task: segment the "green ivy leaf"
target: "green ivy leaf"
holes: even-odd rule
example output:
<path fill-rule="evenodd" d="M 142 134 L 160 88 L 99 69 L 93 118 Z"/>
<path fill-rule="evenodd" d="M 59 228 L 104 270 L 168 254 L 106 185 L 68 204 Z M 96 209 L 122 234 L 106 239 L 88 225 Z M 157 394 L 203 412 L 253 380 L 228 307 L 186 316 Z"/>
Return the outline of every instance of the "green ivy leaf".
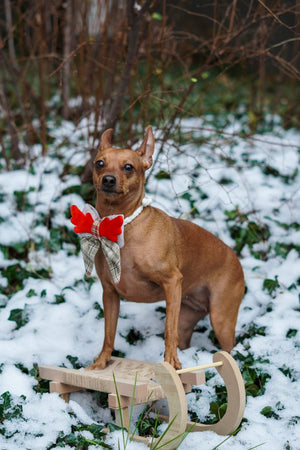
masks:
<path fill-rule="evenodd" d="M 96 317 L 99 321 L 102 318 L 104 318 L 104 311 L 103 309 L 98 302 L 95 302 L 93 306 L 93 307 L 97 312 L 98 310 L 98 313 Z"/>
<path fill-rule="evenodd" d="M 21 309 L 19 308 L 11 310 L 8 320 L 13 321 L 15 321 L 17 326 L 16 325 L 16 330 L 17 330 L 24 326 L 28 323 L 29 319 L 29 315 L 27 310 L 26 312 L 26 305 L 24 309 Z"/>
<path fill-rule="evenodd" d="M 4 411 L 10 408 L 12 403 L 11 395 L 10 392 L 6 391 L 0 397 L 0 423 L 4 417 Z"/>
<path fill-rule="evenodd" d="M 67 435 L 65 439 L 66 443 L 72 445 L 72 444 L 76 444 L 77 442 L 77 438 L 75 434 L 73 433 L 69 433 L 71 434 Z"/>
<path fill-rule="evenodd" d="M 31 289 L 27 292 L 26 297 L 29 298 L 35 296 L 37 296 L 37 294 L 34 289 Z"/>
<path fill-rule="evenodd" d="M 92 424 L 87 427 L 88 431 L 89 431 L 93 434 L 96 439 L 99 439 L 106 435 L 107 434 L 103 432 L 103 426 L 101 425 L 96 424 Z"/>
<path fill-rule="evenodd" d="M 72 355 L 67 355 L 67 357 L 66 357 L 70 362 L 71 363 L 73 368 L 75 369 L 79 369 L 82 368 L 82 364 L 79 361 L 78 357 L 70 356 Z"/>
<path fill-rule="evenodd" d="M 163 170 L 162 170 L 156 174 L 155 177 L 155 178 L 159 180 L 164 179 L 171 179 L 171 177 L 170 173 Z"/>
<path fill-rule="evenodd" d="M 122 428 L 113 423 L 108 423 L 108 427 L 110 431 L 111 432 L 121 430 Z"/>
<path fill-rule="evenodd" d="M 279 282 L 278 281 L 278 275 L 277 277 L 276 275 L 274 280 L 270 279 L 265 279 L 263 283 L 263 290 L 269 291 L 268 292 L 270 296 L 271 294 L 271 297 L 280 286 Z"/>
<path fill-rule="evenodd" d="M 215 417 L 215 419 L 213 419 L 213 422 L 219 421 L 224 415 L 226 411 L 227 407 L 227 403 L 222 403 L 224 404 L 220 405 L 216 402 L 211 402 L 210 405 L 210 413 L 214 415 Z"/>
<path fill-rule="evenodd" d="M 18 404 L 17 405 L 13 405 L 13 401 L 10 392 L 7 391 L 0 395 L 0 423 L 6 420 L 18 419 L 22 418 L 23 409 L 22 405 Z M 23 396 L 19 397 L 24 400 L 26 398 Z"/>
<path fill-rule="evenodd" d="M 275 418 L 277 421 L 280 418 L 278 414 L 274 411 L 272 407 L 268 406 L 266 406 L 259 412 L 263 415 L 268 418 Z"/>
<path fill-rule="evenodd" d="M 53 303 L 58 305 L 59 304 L 65 303 L 65 298 L 63 294 L 55 294 L 54 296 L 55 298 L 55 302 Z"/>
<path fill-rule="evenodd" d="M 289 329 L 286 335 L 287 338 L 291 338 L 296 336 L 298 332 L 298 330 L 296 329 Z"/>

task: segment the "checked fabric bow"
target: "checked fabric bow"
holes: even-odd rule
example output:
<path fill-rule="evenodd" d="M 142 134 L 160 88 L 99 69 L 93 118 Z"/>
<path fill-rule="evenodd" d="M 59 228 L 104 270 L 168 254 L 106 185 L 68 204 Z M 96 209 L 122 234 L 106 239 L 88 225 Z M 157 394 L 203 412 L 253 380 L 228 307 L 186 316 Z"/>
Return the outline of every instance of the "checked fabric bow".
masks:
<path fill-rule="evenodd" d="M 100 246 L 106 259 L 114 282 L 117 283 L 120 281 L 121 268 L 120 259 L 120 248 L 124 245 L 123 230 L 124 219 L 123 215 L 113 216 L 109 216 L 101 219 L 97 211 L 90 205 L 86 204 L 82 212 L 76 205 L 71 205 L 71 222 L 74 226 L 74 232 L 79 234 L 81 247 L 86 271 L 87 275 L 90 276 L 93 268 L 95 256 Z"/>

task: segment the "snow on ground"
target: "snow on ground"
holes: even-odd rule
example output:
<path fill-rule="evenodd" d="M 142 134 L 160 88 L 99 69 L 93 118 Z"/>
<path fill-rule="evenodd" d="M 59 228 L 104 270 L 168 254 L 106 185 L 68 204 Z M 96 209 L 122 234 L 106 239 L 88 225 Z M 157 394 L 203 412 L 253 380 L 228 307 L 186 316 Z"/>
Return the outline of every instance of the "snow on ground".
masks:
<path fill-rule="evenodd" d="M 299 262 L 300 234 L 299 157 L 300 133 L 294 130 L 282 130 L 277 120 L 271 132 L 242 139 L 237 135 L 244 125 L 234 119 L 221 132 L 201 119 L 188 119 L 181 121 L 182 141 L 179 149 L 170 141 L 164 153 L 156 156 L 156 163 L 147 184 L 147 192 L 153 199 L 153 204 L 176 216 L 190 219 L 213 232 L 238 251 L 245 273 L 247 291 L 241 307 L 237 327 L 238 342 L 233 354 L 241 369 L 247 389 L 247 403 L 241 430 L 222 444 L 224 438 L 211 432 L 190 433 L 181 445 L 181 449 L 212 449 L 222 443 L 221 449 L 249 449 L 258 446 L 267 450 L 299 449 L 299 368 Z M 74 203 L 81 207 L 85 201 L 79 196 L 80 181 L 74 170 L 64 171 L 64 166 L 83 165 L 88 155 L 83 153 L 81 142 L 88 139 L 88 123 L 86 119 L 76 129 L 72 123 L 63 122 L 61 127 L 49 126 L 53 141 L 46 157 L 41 157 L 39 145 L 31 149 L 32 163 L 27 169 L 0 173 L 0 267 L 0 450 L 26 449 L 71 448 L 84 440 L 86 448 L 102 448 L 94 425 L 114 422 L 111 413 L 96 396 L 88 392 L 74 393 L 68 405 L 58 395 L 45 392 L 37 372 L 37 365 L 88 365 L 100 350 L 103 338 L 103 319 L 101 315 L 101 284 L 94 278 L 89 282 L 83 278 L 84 270 L 68 214 L 69 206 Z M 158 362 L 163 360 L 164 304 L 133 304 L 122 302 L 115 348 L 129 358 Z M 192 347 L 178 353 L 184 367 L 210 362 L 216 349 L 208 317 L 200 323 L 192 338 Z M 187 395 L 189 412 L 197 415 L 200 421 L 213 418 L 209 405 L 218 400 L 218 377 L 211 371 L 206 385 Z M 111 432 L 105 442 L 114 449 L 123 448 L 122 431 Z M 143 443 L 129 443 L 126 448 L 133 450 L 146 448 Z M 189 143 L 188 138 L 191 134 L 196 138 L 207 138 L 198 145 Z M 133 329 L 137 338 L 130 344 L 128 336 Z"/>

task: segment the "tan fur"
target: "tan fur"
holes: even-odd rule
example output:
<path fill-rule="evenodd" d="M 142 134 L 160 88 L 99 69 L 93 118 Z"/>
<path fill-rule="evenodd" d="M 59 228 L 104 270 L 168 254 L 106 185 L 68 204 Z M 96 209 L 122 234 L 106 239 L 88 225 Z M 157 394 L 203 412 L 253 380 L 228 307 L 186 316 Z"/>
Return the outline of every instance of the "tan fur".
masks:
<path fill-rule="evenodd" d="M 230 352 L 235 344 L 235 327 L 239 308 L 244 292 L 244 280 L 242 268 L 234 252 L 217 237 L 200 227 L 188 221 L 172 218 L 159 209 L 148 206 L 133 222 L 125 226 L 125 245 L 121 250 L 121 280 L 116 286 L 113 282 L 107 264 L 101 250 L 97 253 L 95 261 L 97 273 L 103 286 L 103 300 L 105 320 L 105 337 L 102 350 L 90 369 L 103 369 L 110 359 L 114 344 L 121 297 L 133 302 L 154 302 L 166 299 L 165 349 L 165 360 L 177 368 L 181 367 L 177 354 L 177 346 L 182 349 L 189 347 L 195 324 L 207 314 L 210 315 L 211 324 L 222 349 Z M 113 148 L 111 144 L 112 129 L 104 132 L 94 163 L 94 182 L 97 192 L 97 200 L 96 207 L 101 217 L 116 214 L 122 214 L 127 218 L 140 206 L 144 196 L 145 170 L 151 167 L 154 148 L 154 140 L 151 126 L 149 126 L 142 144 L 138 151 Z M 97 163 L 101 160 L 105 165 L 101 168 L 97 168 Z M 114 185 L 104 187 L 106 182 Z M 128 163 L 134 170 L 129 171 Z"/>

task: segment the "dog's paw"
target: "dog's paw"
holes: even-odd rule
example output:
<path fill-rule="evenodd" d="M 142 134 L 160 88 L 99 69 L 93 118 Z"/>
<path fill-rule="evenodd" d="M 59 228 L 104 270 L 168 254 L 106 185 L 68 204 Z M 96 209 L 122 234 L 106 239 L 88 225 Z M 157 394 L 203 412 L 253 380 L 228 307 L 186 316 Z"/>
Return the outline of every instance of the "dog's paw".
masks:
<path fill-rule="evenodd" d="M 182 368 L 182 366 L 177 356 L 178 355 L 165 355 L 164 360 L 166 362 L 167 362 L 174 367 L 175 370 L 178 370 Z"/>
<path fill-rule="evenodd" d="M 96 362 L 91 365 L 88 366 L 84 369 L 89 370 L 103 370 L 106 366 L 107 364 L 105 360 L 104 362 L 98 363 L 100 362 Z"/>
<path fill-rule="evenodd" d="M 99 355 L 96 359 L 95 357 L 94 363 L 91 365 L 86 367 L 86 370 L 102 370 L 106 368 L 107 364 L 110 359 L 111 358 L 102 357 L 104 356 Z"/>

